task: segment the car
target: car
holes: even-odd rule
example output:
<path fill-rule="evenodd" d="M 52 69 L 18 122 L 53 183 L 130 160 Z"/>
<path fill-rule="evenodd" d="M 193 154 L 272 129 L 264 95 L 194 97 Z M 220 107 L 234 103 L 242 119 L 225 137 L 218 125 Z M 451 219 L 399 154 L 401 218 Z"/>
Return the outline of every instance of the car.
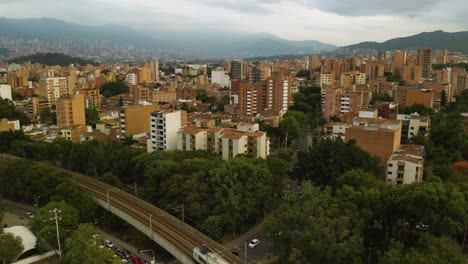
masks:
<path fill-rule="evenodd" d="M 132 263 L 135 264 L 143 264 L 143 262 L 139 257 L 135 256 L 132 258 Z"/>
<path fill-rule="evenodd" d="M 261 242 L 257 239 L 253 239 L 253 241 L 252 239 L 248 245 L 249 248 L 254 248 Z"/>
<path fill-rule="evenodd" d="M 128 258 L 128 259 L 132 258 L 132 254 L 127 250 L 125 248 L 121 248 L 121 253 L 123 257 L 124 258 Z"/>
<path fill-rule="evenodd" d="M 113 242 L 109 240 L 104 240 L 103 243 L 106 247 L 111 248 L 115 247 L 114 246 Z"/>
<path fill-rule="evenodd" d="M 26 212 L 25 215 L 29 218 L 31 219 L 34 218 L 34 213 L 30 212 Z"/>

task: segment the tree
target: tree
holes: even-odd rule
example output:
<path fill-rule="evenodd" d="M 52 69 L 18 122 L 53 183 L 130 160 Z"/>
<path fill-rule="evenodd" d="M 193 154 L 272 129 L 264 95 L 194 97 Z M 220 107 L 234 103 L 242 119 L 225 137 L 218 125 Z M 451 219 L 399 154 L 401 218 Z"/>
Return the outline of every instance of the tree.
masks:
<path fill-rule="evenodd" d="M 63 262 L 67 264 L 96 263 L 110 264 L 115 263 L 121 263 L 120 260 L 115 258 L 113 252 L 105 248 L 98 247 L 101 245 L 101 241 L 98 235 L 98 231 L 92 225 L 88 224 L 81 224 L 71 237 L 68 238 L 65 242 L 65 256 Z"/>
<path fill-rule="evenodd" d="M 400 114 L 409 114 L 418 113 L 418 114 L 426 116 L 430 116 L 434 114 L 434 110 L 431 108 L 424 106 L 426 105 L 420 104 L 413 104 L 413 105 L 402 108 L 399 111 Z"/>
<path fill-rule="evenodd" d="M 63 243 L 66 239 L 72 235 L 74 229 L 77 227 L 79 218 L 79 213 L 77 209 L 71 206 L 64 202 L 49 202 L 45 207 L 40 208 L 38 212 L 31 222 L 31 226 L 33 230 L 37 235 L 41 239 L 52 245 L 57 245 L 57 240 L 56 225 L 55 220 L 50 220 L 54 215 L 52 211 L 56 208 L 61 211 L 58 214 L 61 219 L 59 222 L 59 230 L 61 243 Z"/>
<path fill-rule="evenodd" d="M 119 79 L 117 79 L 117 81 L 105 83 L 105 84 L 101 86 L 100 91 L 100 93 L 104 95 L 107 98 L 115 95 L 127 93 L 131 92 L 127 84 L 123 81 Z"/>
<path fill-rule="evenodd" d="M 4 208 L 3 201 L 1 195 L 0 196 L 0 223 L 2 222 L 4 215 Z M 2 227 L 0 227 L 0 234 L 2 231 Z"/>
<path fill-rule="evenodd" d="M 123 98 L 121 95 L 119 98 L 119 106 L 124 106 L 125 105 L 124 102 Z M 108 93 L 106 97 L 110 97 L 110 94 Z"/>
<path fill-rule="evenodd" d="M 100 120 L 99 116 L 99 112 L 94 108 L 86 108 L 85 111 L 85 116 L 86 124 L 88 125 L 92 125 L 92 126 L 96 125 L 99 121 Z"/>
<path fill-rule="evenodd" d="M 48 107 L 46 108 L 44 108 L 40 113 L 40 121 L 45 124 L 57 124 L 57 117 L 55 112 L 51 111 L 52 110 Z"/>
<path fill-rule="evenodd" d="M 288 203 L 282 207 L 276 216 L 268 220 L 265 226 L 266 236 L 274 242 L 274 251 L 280 258 L 280 263 L 363 263 L 363 256 L 362 239 L 360 232 L 361 220 L 358 216 L 359 208 L 351 204 L 334 197 L 330 189 L 321 190 L 313 187 L 307 181 L 303 185 L 303 198 L 292 198 L 292 202 Z"/>
<path fill-rule="evenodd" d="M 441 100 L 440 104 L 443 108 L 444 107 L 447 105 L 447 95 L 445 90 L 442 90 L 441 93 Z"/>
<path fill-rule="evenodd" d="M 16 120 L 16 119 L 20 120 L 20 124 L 22 125 L 26 125 L 31 123 L 30 119 L 28 118 L 26 114 L 17 110 L 13 102 L 8 99 L 4 98 L 0 98 L 0 119 L 6 118 L 7 119 Z"/>
<path fill-rule="evenodd" d="M 298 162 L 296 166 L 293 170 L 293 176 L 301 180 L 309 180 L 320 186 L 329 186 L 336 188 L 337 184 L 337 180 L 342 174 L 351 169 L 359 169 L 377 176 L 379 176 L 383 174 L 380 164 L 379 158 L 371 155 L 357 146 L 354 140 L 346 142 L 340 139 L 327 139 L 319 141 L 317 145 L 305 152 L 298 152 Z"/>
<path fill-rule="evenodd" d="M 9 263 L 13 261 L 20 255 L 23 250 L 24 249 L 23 244 L 21 237 L 17 236 L 12 235 L 14 234 L 4 232 L 0 234 L 0 260 L 1 260 L 3 264 Z"/>

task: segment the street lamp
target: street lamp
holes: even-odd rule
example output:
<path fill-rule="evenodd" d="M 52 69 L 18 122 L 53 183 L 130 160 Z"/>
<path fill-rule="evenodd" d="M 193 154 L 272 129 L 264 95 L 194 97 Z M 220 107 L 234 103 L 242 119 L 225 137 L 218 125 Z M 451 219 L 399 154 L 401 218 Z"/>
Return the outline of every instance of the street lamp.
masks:
<path fill-rule="evenodd" d="M 150 252 L 151 250 L 152 254 L 152 259 L 151 264 L 155 264 L 156 263 L 155 260 L 154 250 L 150 249 L 146 250 L 142 250 L 138 249 L 138 253 Z"/>
<path fill-rule="evenodd" d="M 38 211 L 38 206 L 39 208 L 38 201 L 40 197 L 41 196 L 38 196 L 34 198 L 35 200 L 36 214 Z"/>
<path fill-rule="evenodd" d="M 60 212 L 62 211 L 56 208 L 55 208 L 52 210 L 48 212 L 53 213 L 54 213 L 54 217 L 49 219 L 52 221 L 55 220 L 56 226 L 57 237 L 58 247 L 58 251 L 60 259 L 61 261 L 62 259 L 61 245 L 60 242 L 59 231 L 58 220 L 59 220 L 63 219 L 58 217 L 58 213 L 62 213 Z"/>

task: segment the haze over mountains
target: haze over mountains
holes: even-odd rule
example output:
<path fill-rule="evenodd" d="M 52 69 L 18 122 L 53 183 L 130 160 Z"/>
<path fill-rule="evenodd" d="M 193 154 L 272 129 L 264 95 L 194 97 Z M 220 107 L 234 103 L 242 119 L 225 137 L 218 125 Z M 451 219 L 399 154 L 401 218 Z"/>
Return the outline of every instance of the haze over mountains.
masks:
<path fill-rule="evenodd" d="M 159 31 L 148 34 L 144 34 L 129 28 L 117 25 L 87 26 L 70 23 L 60 20 L 47 18 L 33 19 L 14 19 L 0 18 L 0 36 L 12 39 L 37 39 L 53 41 L 68 40 L 86 42 L 103 42 L 120 46 L 131 46 L 150 49 L 156 49 L 162 52 L 178 52 L 191 53 L 209 57 L 236 57 L 241 58 L 255 56 L 268 56 L 284 54 L 313 54 L 322 51 L 329 51 L 337 48 L 336 46 L 316 41 L 292 41 L 280 38 L 267 33 L 252 34 L 239 32 L 232 33 L 226 32 L 201 30 L 197 32 L 191 31 Z"/>
<path fill-rule="evenodd" d="M 134 47 L 152 51 L 154 55 L 165 54 L 179 54 L 179 58 L 186 56 L 192 58 L 236 58 L 263 57 L 283 55 L 302 55 L 317 54 L 323 51 L 332 51 L 338 49 L 336 46 L 313 40 L 303 41 L 294 41 L 283 39 L 268 33 L 261 33 L 253 34 L 241 32 L 226 32 L 201 29 L 196 31 L 169 31 L 139 32 L 131 28 L 119 25 L 111 25 L 91 26 L 75 24 L 60 20 L 49 18 L 27 19 L 16 19 L 0 18 L 0 37 L 8 39 L 21 39 L 32 40 L 36 39 L 50 41 L 70 41 L 84 43 L 105 44 L 122 48 Z M 373 42 L 363 42 L 345 47 L 347 51 L 351 52 L 363 49 L 385 50 L 406 49 L 415 49 L 421 47 L 431 47 L 435 49 L 447 49 L 451 51 L 458 51 L 468 54 L 468 31 L 452 33 L 440 31 L 422 33 L 411 36 L 393 39 L 381 43 Z"/>
<path fill-rule="evenodd" d="M 439 30 L 440 31 L 429 32 L 425 32 L 411 36 L 392 39 L 381 43 L 375 42 L 363 42 L 353 45 L 347 46 L 350 50 L 363 49 L 386 50 L 409 49 L 416 49 L 422 47 L 429 47 L 442 50 L 447 49 L 451 51 L 458 51 L 468 55 L 468 31 L 450 33 Z"/>

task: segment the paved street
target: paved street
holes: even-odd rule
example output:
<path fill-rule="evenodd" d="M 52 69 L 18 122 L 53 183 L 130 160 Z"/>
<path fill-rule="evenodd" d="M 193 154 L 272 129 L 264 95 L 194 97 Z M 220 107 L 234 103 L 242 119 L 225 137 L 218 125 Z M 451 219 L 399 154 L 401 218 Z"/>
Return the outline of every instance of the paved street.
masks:
<path fill-rule="evenodd" d="M 272 243 L 266 240 L 262 232 L 258 232 L 248 237 L 247 244 L 253 239 L 255 239 L 255 238 L 260 240 L 260 242 L 256 247 L 252 249 L 247 247 L 247 263 L 255 263 L 265 258 L 269 252 L 271 256 L 272 254 Z M 239 250 L 239 257 L 244 260 L 245 256 L 245 242 L 237 245 L 237 247 Z"/>

